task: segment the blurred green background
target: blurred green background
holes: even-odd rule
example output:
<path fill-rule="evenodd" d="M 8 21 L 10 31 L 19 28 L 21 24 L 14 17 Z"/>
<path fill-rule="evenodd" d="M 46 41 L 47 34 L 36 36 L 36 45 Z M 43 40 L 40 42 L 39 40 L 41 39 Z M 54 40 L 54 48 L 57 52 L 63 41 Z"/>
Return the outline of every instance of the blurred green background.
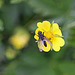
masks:
<path fill-rule="evenodd" d="M 0 75 L 75 75 L 75 0 L 0 0 Z M 37 22 L 41 22 L 45 20 L 47 20 L 51 22 L 53 21 L 59 24 L 60 28 L 62 31 L 64 38 L 66 42 L 65 46 L 61 48 L 62 49 L 58 52 L 50 51 L 47 53 L 43 52 L 41 53 L 38 48 L 37 44 L 35 41 L 34 37 L 34 33 L 37 27 Z"/>

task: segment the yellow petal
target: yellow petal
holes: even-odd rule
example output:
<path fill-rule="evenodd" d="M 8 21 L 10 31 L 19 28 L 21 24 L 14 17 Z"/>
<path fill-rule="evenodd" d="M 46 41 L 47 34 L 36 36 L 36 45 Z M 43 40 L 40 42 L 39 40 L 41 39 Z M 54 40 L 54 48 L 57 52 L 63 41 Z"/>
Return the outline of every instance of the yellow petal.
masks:
<path fill-rule="evenodd" d="M 57 23 L 53 23 L 52 25 L 52 29 L 53 33 L 57 35 L 62 36 L 61 29 L 60 31 L 59 27 Z"/>
<path fill-rule="evenodd" d="M 57 37 L 58 43 L 61 47 L 65 45 L 65 43 L 64 39 L 63 39 L 59 37 L 58 39 Z"/>
<path fill-rule="evenodd" d="M 53 32 L 55 35 L 62 36 L 61 30 L 59 29 L 55 29 L 57 30 L 53 30 Z"/>
<path fill-rule="evenodd" d="M 43 33 L 44 32 L 41 28 L 37 28 L 35 32 L 36 35 L 38 35 L 38 32 L 41 31 Z"/>
<path fill-rule="evenodd" d="M 38 22 L 37 25 L 39 28 L 42 28 L 42 23 L 40 22 Z"/>
<path fill-rule="evenodd" d="M 57 23 L 53 23 L 52 26 L 53 29 L 59 29 L 59 27 Z"/>
<path fill-rule="evenodd" d="M 50 51 L 51 47 L 49 43 L 45 42 L 47 43 L 47 47 L 43 46 L 43 51 L 47 52 Z"/>
<path fill-rule="evenodd" d="M 39 37 L 36 35 L 34 35 L 34 38 L 37 40 L 39 40 Z"/>
<path fill-rule="evenodd" d="M 60 49 L 60 47 L 64 46 L 65 42 L 64 39 L 63 39 L 59 37 L 54 37 L 52 41 L 53 47 L 53 48 L 55 51 L 59 51 Z"/>
<path fill-rule="evenodd" d="M 48 21 L 43 21 L 42 24 L 42 29 L 45 31 L 49 31 L 51 26 L 50 22 Z"/>
<path fill-rule="evenodd" d="M 48 21 L 43 21 L 42 23 L 40 22 L 37 23 L 37 26 L 45 31 L 49 31 L 51 26 L 50 22 Z"/>
<path fill-rule="evenodd" d="M 58 44 L 53 44 L 53 46 L 52 47 L 54 51 L 59 51 L 60 50 L 60 46 L 56 45 Z"/>
<path fill-rule="evenodd" d="M 62 47 L 63 45 L 64 47 L 65 42 L 63 38 L 59 37 L 54 37 L 52 41 L 53 44 L 56 44 Z"/>

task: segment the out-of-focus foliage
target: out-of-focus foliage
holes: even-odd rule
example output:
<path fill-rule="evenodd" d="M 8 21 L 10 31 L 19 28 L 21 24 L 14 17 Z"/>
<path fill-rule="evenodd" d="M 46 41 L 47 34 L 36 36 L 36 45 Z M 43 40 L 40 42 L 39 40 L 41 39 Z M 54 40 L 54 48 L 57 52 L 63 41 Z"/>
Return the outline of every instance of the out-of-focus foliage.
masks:
<path fill-rule="evenodd" d="M 0 75 L 75 75 L 75 0 L 0 0 Z M 34 36 L 35 29 L 37 28 L 37 22 L 41 21 L 42 22 L 43 20 L 47 20 L 51 22 L 53 21 L 58 23 L 63 33 L 64 38 L 66 42 L 65 46 L 58 52 L 51 51 L 47 53 L 44 52 L 40 53 L 36 42 L 35 41 L 33 36 Z"/>
<path fill-rule="evenodd" d="M 0 20 L 0 31 L 4 31 L 2 30 L 4 29 L 2 20 Z"/>
<path fill-rule="evenodd" d="M 8 47 L 6 51 L 6 56 L 8 59 L 12 59 L 15 58 L 16 54 L 15 50 L 14 50 L 10 47 Z"/>
<path fill-rule="evenodd" d="M 25 0 L 10 0 L 11 5 L 12 4 L 19 3 Z"/>
<path fill-rule="evenodd" d="M 1 8 L 3 4 L 3 0 L 0 0 L 0 8 Z"/>

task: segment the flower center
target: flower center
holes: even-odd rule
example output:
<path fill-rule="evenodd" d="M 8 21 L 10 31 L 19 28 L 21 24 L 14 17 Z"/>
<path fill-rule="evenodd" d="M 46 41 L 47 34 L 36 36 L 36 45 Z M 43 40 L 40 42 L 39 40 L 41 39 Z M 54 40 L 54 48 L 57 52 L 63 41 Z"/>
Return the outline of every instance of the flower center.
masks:
<path fill-rule="evenodd" d="M 51 42 L 53 40 L 54 36 L 53 32 L 50 30 L 46 32 L 44 32 L 44 36 L 46 36 Z"/>

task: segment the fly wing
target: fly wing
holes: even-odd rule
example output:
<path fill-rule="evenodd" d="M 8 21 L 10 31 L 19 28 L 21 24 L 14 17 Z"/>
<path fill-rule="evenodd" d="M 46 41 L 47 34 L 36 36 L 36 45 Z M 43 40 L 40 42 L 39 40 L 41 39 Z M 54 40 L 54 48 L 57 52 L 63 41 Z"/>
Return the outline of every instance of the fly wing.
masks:
<path fill-rule="evenodd" d="M 51 47 L 51 51 L 52 49 L 52 43 L 48 38 L 44 37 L 44 40 L 48 42 L 46 43 L 49 43 Z"/>
<path fill-rule="evenodd" d="M 42 40 L 40 40 L 42 39 L 38 40 L 38 46 L 41 53 L 43 49 L 43 47 L 44 45 Z"/>

